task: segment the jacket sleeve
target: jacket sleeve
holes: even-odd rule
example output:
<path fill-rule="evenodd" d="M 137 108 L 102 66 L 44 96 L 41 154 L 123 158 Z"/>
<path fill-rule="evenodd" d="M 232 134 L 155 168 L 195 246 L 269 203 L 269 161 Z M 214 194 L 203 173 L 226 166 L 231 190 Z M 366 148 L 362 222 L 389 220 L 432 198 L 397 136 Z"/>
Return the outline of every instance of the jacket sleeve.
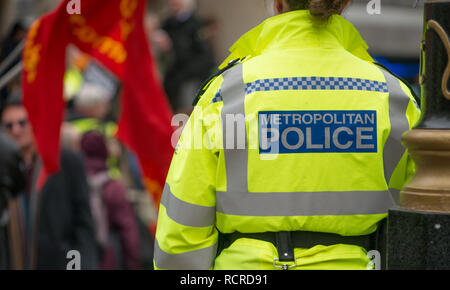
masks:
<path fill-rule="evenodd" d="M 406 131 L 410 130 L 416 125 L 420 118 L 421 113 L 420 108 L 412 94 L 410 89 L 401 81 L 395 78 L 394 82 L 398 89 L 398 92 L 393 92 L 390 88 L 390 99 L 397 98 L 397 100 L 390 100 L 390 115 L 391 129 L 390 136 L 385 145 L 385 150 L 389 150 L 386 147 L 390 140 L 396 140 L 391 142 L 392 143 L 397 142 L 402 149 L 401 154 L 397 157 L 385 158 L 385 169 L 388 174 L 386 177 L 389 188 L 393 194 L 394 200 L 398 205 L 399 199 L 399 192 L 411 179 L 415 173 L 415 164 L 408 153 L 407 149 L 402 146 L 402 136 Z M 404 128 L 400 130 L 398 123 L 404 123 Z M 391 162 L 393 170 L 386 170 Z"/>
<path fill-rule="evenodd" d="M 209 114 L 207 108 L 216 91 L 217 85 L 211 85 L 197 106 L 184 128 L 180 139 L 177 145 L 169 171 L 160 206 L 155 244 L 154 263 L 156 269 L 199 270 L 212 269 L 217 252 L 218 232 L 215 226 L 216 213 L 215 208 L 216 201 L 215 197 L 216 189 L 216 171 L 218 160 L 218 153 L 205 143 L 209 143 L 209 125 L 205 124 L 206 115 L 221 116 L 213 111 Z"/>

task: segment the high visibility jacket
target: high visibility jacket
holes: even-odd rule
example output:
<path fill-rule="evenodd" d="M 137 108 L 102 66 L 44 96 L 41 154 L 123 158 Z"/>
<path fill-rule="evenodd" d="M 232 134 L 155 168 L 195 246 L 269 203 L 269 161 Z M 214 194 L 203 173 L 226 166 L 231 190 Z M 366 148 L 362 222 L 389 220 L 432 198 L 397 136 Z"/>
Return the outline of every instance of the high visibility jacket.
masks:
<path fill-rule="evenodd" d="M 82 135 L 90 131 L 97 131 L 105 136 L 108 140 L 113 138 L 117 132 L 118 128 L 117 124 L 111 121 L 103 122 L 95 118 L 82 118 L 72 121 L 71 123 L 78 132 Z M 119 179 L 121 176 L 121 172 L 119 168 L 119 160 L 114 156 L 109 156 L 107 160 L 107 164 L 109 176 L 113 179 Z"/>
<path fill-rule="evenodd" d="M 113 122 L 109 121 L 110 122 L 104 122 L 97 120 L 99 119 L 91 118 L 80 118 L 82 119 L 78 119 L 71 122 L 72 124 L 80 134 L 83 134 L 89 131 L 95 130 L 96 131 L 100 132 L 106 136 L 108 138 L 113 138 L 117 131 L 117 126 L 118 125 Z"/>
<path fill-rule="evenodd" d="M 245 59 L 213 80 L 200 100 L 183 131 L 171 164 L 160 208 L 156 237 L 154 261 L 156 269 L 274 269 L 273 260 L 279 256 L 274 245 L 266 241 L 243 238 L 237 240 L 217 256 L 218 233 L 250 233 L 292 231 L 307 231 L 331 233 L 347 236 L 367 235 L 376 231 L 378 223 L 387 216 L 388 209 L 394 206 L 393 197 L 414 174 L 414 165 L 401 143 L 401 136 L 418 121 L 420 111 L 407 86 L 388 72 L 374 65 L 367 51 L 367 46 L 354 27 L 340 16 L 333 15 L 327 23 L 320 24 L 314 21 L 308 11 L 295 11 L 270 18 L 243 36 L 232 48 L 229 60 L 239 58 Z M 366 269 L 368 262 L 366 250 L 354 245 L 337 244 L 330 246 L 318 245 L 308 249 L 296 248 L 297 269 Z M 238 125 L 243 118 L 245 127 Z"/>

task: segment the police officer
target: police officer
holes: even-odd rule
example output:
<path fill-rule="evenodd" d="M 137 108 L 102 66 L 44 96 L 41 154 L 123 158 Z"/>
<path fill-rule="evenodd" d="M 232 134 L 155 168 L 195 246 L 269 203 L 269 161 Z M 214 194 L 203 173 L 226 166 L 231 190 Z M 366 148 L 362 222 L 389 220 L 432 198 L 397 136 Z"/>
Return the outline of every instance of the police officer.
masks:
<path fill-rule="evenodd" d="M 414 165 L 401 143 L 401 134 L 411 129 L 421 113 L 408 87 L 389 72 L 375 65 L 367 50 L 367 46 L 353 25 L 338 15 L 349 1 L 341 0 L 274 0 L 276 14 L 240 38 L 232 47 L 230 56 L 222 67 L 221 74 L 209 81 L 203 90 L 193 114 L 185 127 L 175 152 L 161 203 L 155 245 L 155 267 L 161 269 L 364 269 L 375 267 L 366 253 L 382 253 L 381 226 L 399 191 L 414 173 Z"/>

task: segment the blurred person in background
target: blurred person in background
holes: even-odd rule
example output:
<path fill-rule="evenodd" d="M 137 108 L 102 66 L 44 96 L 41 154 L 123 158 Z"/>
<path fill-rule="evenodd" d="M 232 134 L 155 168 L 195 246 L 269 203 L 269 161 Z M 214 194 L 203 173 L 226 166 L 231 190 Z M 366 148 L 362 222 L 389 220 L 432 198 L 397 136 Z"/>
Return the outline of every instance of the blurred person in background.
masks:
<path fill-rule="evenodd" d="M 94 84 L 84 84 L 79 93 L 74 100 L 75 111 L 78 117 L 70 122 L 71 126 L 63 126 L 67 142 L 73 140 L 72 147 L 75 147 L 79 136 L 91 131 L 95 131 L 104 137 L 107 145 L 108 153 L 106 161 L 106 166 L 109 177 L 125 187 L 127 201 L 132 203 L 137 219 L 141 241 L 140 245 L 142 265 L 146 269 L 152 267 L 154 226 L 156 225 L 156 215 L 157 205 L 154 204 L 151 196 L 144 187 L 142 180 L 142 173 L 136 158 L 134 154 L 126 149 L 115 136 L 117 129 L 116 123 L 106 120 L 111 108 L 112 97 L 100 85 Z"/>
<path fill-rule="evenodd" d="M 174 60 L 174 54 L 171 40 L 167 32 L 161 28 L 161 21 L 159 16 L 155 13 L 149 13 L 146 18 L 145 27 L 149 42 L 149 46 L 152 50 L 158 65 L 157 65 L 161 80 L 166 73 L 168 69 L 172 64 Z"/>
<path fill-rule="evenodd" d="M 96 130 L 108 136 L 113 136 L 118 128 L 114 122 L 109 122 L 107 118 L 112 106 L 111 102 L 113 97 L 101 85 L 86 83 L 88 84 L 83 84 L 77 96 L 75 97 L 74 102 L 75 111 L 77 115 L 72 122 L 77 129 L 82 133 L 92 130 Z"/>
<path fill-rule="evenodd" d="M 173 109 L 175 113 L 190 113 L 192 110 L 192 101 L 201 84 L 211 73 L 215 67 L 215 63 L 211 48 L 206 36 L 205 30 L 206 26 L 194 13 L 194 0 L 168 0 L 170 17 L 165 21 L 162 27 L 168 34 L 172 42 L 172 47 L 174 55 L 174 61 L 169 67 L 164 77 L 164 87 L 171 103 Z"/>
<path fill-rule="evenodd" d="M 25 176 L 23 162 L 20 153 L 19 147 L 8 137 L 4 133 L 0 131 L 0 270 L 4 270 L 11 269 L 12 260 L 13 261 L 20 257 L 12 250 L 18 239 L 17 231 L 14 231 L 17 227 L 8 226 L 10 220 L 8 207 L 12 200 L 13 200 L 25 189 Z"/>
<path fill-rule="evenodd" d="M 91 203 L 93 215 L 96 220 L 97 230 L 97 238 L 103 248 L 100 266 L 100 269 L 107 270 L 113 270 L 122 268 L 130 270 L 141 269 L 140 252 L 140 239 L 138 226 L 135 214 L 131 203 L 127 200 L 126 189 L 119 181 L 110 178 L 108 172 L 106 162 L 109 155 L 105 137 L 98 132 L 94 131 L 89 131 L 82 136 L 80 148 L 85 158 L 85 164 L 91 191 Z"/>
<path fill-rule="evenodd" d="M 117 124 L 112 121 L 108 121 L 107 117 L 111 110 L 112 106 L 112 96 L 100 85 L 87 83 L 83 85 L 74 100 L 74 104 L 76 117 L 71 122 L 71 123 L 80 135 L 93 130 L 97 131 L 105 136 L 109 152 L 108 163 L 108 168 L 110 176 L 114 178 L 120 178 L 121 174 L 119 169 L 120 157 L 122 150 L 120 143 L 115 137 L 117 130 Z"/>
<path fill-rule="evenodd" d="M 66 62 L 66 71 L 64 77 L 64 92 L 63 96 L 67 104 L 66 109 L 66 119 L 71 120 L 77 117 L 74 106 L 74 99 L 79 92 L 83 84 L 84 80 L 84 73 L 91 61 L 90 56 L 79 51 L 73 45 L 69 45 L 67 49 Z"/>
<path fill-rule="evenodd" d="M 78 250 L 81 256 L 81 269 L 97 269 L 99 249 L 95 239 L 92 219 L 89 202 L 89 189 L 82 160 L 79 156 L 63 148 L 61 152 L 60 171 L 46 179 L 43 171 L 42 164 L 37 154 L 31 126 L 28 120 L 27 112 L 21 102 L 20 96 L 12 96 L 6 103 L 0 117 L 2 130 L 8 134 L 20 148 L 21 155 L 25 163 L 26 185 L 24 194 L 17 198 L 10 212 L 11 222 L 15 224 L 21 238 L 15 245 L 16 251 L 21 256 L 11 268 L 18 269 L 66 269 L 68 261 L 66 257 L 67 253 L 72 250 Z"/>

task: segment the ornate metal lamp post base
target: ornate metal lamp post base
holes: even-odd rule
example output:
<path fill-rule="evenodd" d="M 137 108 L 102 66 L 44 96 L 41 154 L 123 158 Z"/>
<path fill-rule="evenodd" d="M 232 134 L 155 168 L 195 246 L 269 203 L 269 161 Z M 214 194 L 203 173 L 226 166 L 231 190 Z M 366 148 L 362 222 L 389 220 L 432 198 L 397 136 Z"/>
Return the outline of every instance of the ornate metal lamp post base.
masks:
<path fill-rule="evenodd" d="M 441 212 L 450 213 L 450 130 L 437 130 L 415 129 L 404 135 L 403 140 L 404 145 L 409 149 L 409 152 L 416 164 L 417 169 L 415 177 L 404 188 L 400 196 L 400 206 L 407 209 L 431 212 Z"/>
<path fill-rule="evenodd" d="M 387 265 L 388 269 L 450 269 L 450 95 L 449 88 L 450 66 L 450 40 L 448 34 L 450 30 L 450 0 L 428 0 L 425 5 L 424 40 L 422 44 L 421 73 L 422 97 L 422 113 L 421 120 L 415 129 L 403 135 L 403 142 L 416 164 L 416 175 L 404 188 L 400 194 L 400 207 L 389 210 L 388 225 L 388 250 Z"/>

